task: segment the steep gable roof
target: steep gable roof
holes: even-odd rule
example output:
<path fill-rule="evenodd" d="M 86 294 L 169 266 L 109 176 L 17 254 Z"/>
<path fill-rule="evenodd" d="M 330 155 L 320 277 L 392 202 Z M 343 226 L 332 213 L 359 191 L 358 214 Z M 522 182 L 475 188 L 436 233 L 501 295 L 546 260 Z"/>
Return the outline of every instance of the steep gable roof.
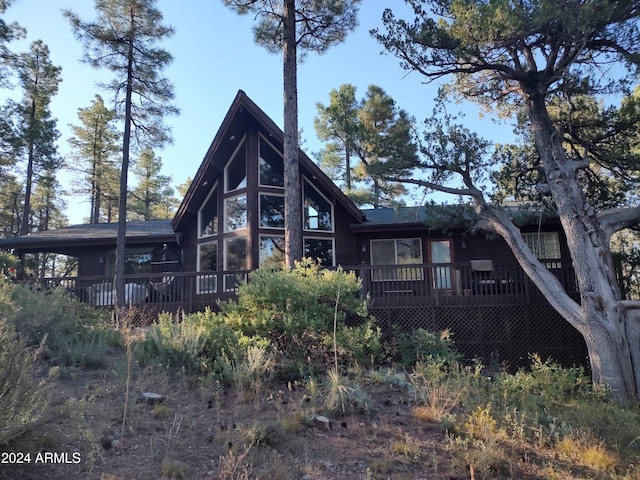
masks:
<path fill-rule="evenodd" d="M 172 222 L 172 226 L 176 232 L 182 230 L 184 223 L 192 216 L 197 215 L 197 210 L 204 199 L 201 186 L 209 186 L 211 179 L 219 177 L 222 172 L 220 166 L 215 164 L 216 153 L 220 151 L 231 152 L 233 145 L 238 145 L 248 125 L 254 123 L 271 139 L 282 145 L 284 138 L 284 133 L 266 113 L 257 106 L 243 91 L 239 90 L 211 144 Z M 340 203 L 353 217 L 355 223 L 363 222 L 364 218 L 363 214 L 357 207 L 302 150 L 299 150 L 299 159 L 302 171 L 307 174 L 315 185 L 320 185 L 333 196 L 336 202 Z"/>

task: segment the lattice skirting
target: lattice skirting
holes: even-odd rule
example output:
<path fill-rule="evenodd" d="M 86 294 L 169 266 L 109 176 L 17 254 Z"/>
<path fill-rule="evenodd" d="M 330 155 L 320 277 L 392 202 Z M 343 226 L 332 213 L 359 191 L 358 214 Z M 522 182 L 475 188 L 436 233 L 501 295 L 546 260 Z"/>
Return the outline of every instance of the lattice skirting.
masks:
<path fill-rule="evenodd" d="M 447 329 L 451 331 L 454 344 L 466 359 L 480 358 L 486 365 L 505 362 L 511 369 L 529 364 L 529 354 L 538 353 L 543 359 L 550 358 L 565 366 L 582 365 L 588 369 L 589 364 L 586 346 L 582 336 L 549 305 L 536 304 L 534 305 L 500 306 L 402 307 L 370 309 L 370 313 L 374 316 L 384 332 L 390 334 L 393 324 L 405 331 L 420 328 L 436 331 Z"/>

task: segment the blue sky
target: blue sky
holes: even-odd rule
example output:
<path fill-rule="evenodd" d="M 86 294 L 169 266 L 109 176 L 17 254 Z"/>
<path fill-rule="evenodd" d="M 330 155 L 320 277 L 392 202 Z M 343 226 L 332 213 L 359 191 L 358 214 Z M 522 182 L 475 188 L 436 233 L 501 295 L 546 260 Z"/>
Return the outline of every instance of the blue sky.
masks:
<path fill-rule="evenodd" d="M 240 17 L 223 5 L 222 0 L 159 0 L 158 5 L 166 22 L 176 29 L 176 34 L 162 45 L 174 56 L 174 63 L 163 73 L 175 84 L 176 102 L 182 113 L 167 120 L 174 138 L 173 144 L 155 152 L 163 159 L 163 173 L 172 176 L 175 186 L 194 176 L 237 90 L 242 89 L 282 128 L 282 71 L 281 56 L 272 54 L 254 44 L 251 28 L 254 23 L 252 16 Z M 382 25 L 381 18 L 385 6 L 392 6 L 397 16 L 409 11 L 402 0 L 363 0 L 360 11 L 358 28 L 348 36 L 344 43 L 336 46 L 323 55 L 309 54 L 298 68 L 299 125 L 303 132 L 303 149 L 310 155 L 322 148 L 313 128 L 317 102 L 328 103 L 329 92 L 345 83 L 355 84 L 359 98 L 363 96 L 369 84 L 379 85 L 393 97 L 399 106 L 421 121 L 431 114 L 438 85 L 426 85 L 418 74 L 404 71 L 395 57 L 380 54 L 382 47 L 369 35 L 369 30 Z M 16 21 L 27 29 L 27 40 L 9 45 L 15 51 L 25 51 L 32 40 L 41 39 L 49 46 L 52 62 L 62 67 L 62 81 L 58 94 L 51 103 L 51 111 L 57 119 L 60 132 L 59 151 L 63 155 L 68 152 L 69 124 L 78 124 L 77 110 L 89 106 L 95 94 L 100 93 L 107 102 L 110 98 L 108 92 L 100 91 L 94 82 L 109 79 L 109 72 L 93 69 L 79 62 L 82 55 L 81 44 L 75 40 L 61 11 L 66 8 L 74 10 L 84 20 L 95 19 L 93 0 L 15 0 L 4 16 L 7 21 Z M 468 125 L 489 140 L 505 142 L 511 134 L 511 127 L 496 124 L 487 118 L 479 118 L 478 109 L 468 105 L 455 105 L 452 110 L 465 112 Z M 68 198 L 68 216 L 71 223 L 81 223 L 88 214 L 88 200 Z M 69 188 L 69 174 L 59 177 L 64 187 Z"/>

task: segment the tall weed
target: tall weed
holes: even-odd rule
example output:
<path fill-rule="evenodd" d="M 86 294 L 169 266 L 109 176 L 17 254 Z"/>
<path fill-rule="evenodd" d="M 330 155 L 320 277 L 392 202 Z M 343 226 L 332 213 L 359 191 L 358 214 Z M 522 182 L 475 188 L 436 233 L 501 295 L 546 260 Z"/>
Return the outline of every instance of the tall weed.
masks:
<path fill-rule="evenodd" d="M 202 364 L 202 357 L 208 334 L 204 326 L 192 317 L 183 315 L 179 317 L 165 313 L 160 315 L 158 321 L 147 333 L 142 343 L 136 349 L 136 356 L 143 363 L 158 363 L 168 367 L 183 368 L 190 372 L 200 371 Z"/>
<path fill-rule="evenodd" d="M 0 318 L 0 447 L 8 445 L 21 434 L 38 422 L 42 414 L 40 400 L 37 394 L 40 385 L 33 381 L 35 374 L 34 369 L 35 353 L 34 349 L 28 348 L 16 333 L 12 325 L 5 320 Z"/>

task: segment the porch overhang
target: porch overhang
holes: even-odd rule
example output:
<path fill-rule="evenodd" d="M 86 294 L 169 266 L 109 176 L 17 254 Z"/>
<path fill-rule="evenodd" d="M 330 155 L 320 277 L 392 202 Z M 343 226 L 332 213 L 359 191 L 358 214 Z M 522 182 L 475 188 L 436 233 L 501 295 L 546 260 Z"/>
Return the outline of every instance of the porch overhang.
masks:
<path fill-rule="evenodd" d="M 44 252 L 75 256 L 80 252 L 93 247 L 115 247 L 118 229 L 118 223 L 106 223 L 102 224 L 90 224 L 76 225 L 63 228 L 30 234 L 25 236 L 8 238 L 0 240 L 0 249 L 15 252 L 16 254 Z M 127 246 L 155 245 L 165 243 L 177 243 L 177 238 L 171 227 L 171 223 L 168 219 L 159 221 L 135 222 L 127 222 L 126 235 L 126 242 Z"/>

